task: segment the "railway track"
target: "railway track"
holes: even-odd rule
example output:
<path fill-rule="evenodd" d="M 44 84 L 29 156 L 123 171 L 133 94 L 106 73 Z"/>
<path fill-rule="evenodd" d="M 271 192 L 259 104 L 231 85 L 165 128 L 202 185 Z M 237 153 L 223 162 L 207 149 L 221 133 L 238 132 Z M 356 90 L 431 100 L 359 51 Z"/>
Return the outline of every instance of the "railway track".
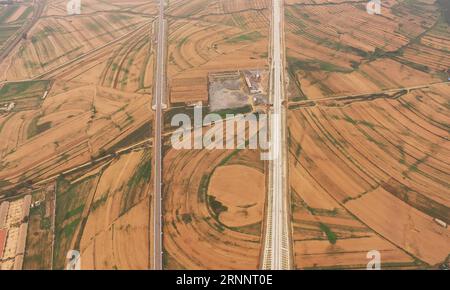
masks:
<path fill-rule="evenodd" d="M 290 223 L 290 217 L 288 197 L 288 188 L 287 184 L 288 176 L 287 170 L 286 127 L 286 109 L 284 105 L 285 98 L 284 89 L 284 66 L 283 15 L 283 0 L 273 0 L 272 20 L 271 73 L 270 89 L 273 106 L 270 116 L 270 135 L 272 148 L 270 154 L 268 199 L 262 268 L 266 270 L 286 270 L 291 269 L 292 262 L 291 259 L 292 255 Z"/>
<path fill-rule="evenodd" d="M 154 194 L 152 211 L 153 209 L 153 228 L 154 232 L 153 243 L 153 269 L 158 270 L 163 270 L 163 250 L 162 241 L 163 237 L 162 226 L 162 145 L 162 134 L 163 122 L 162 111 L 166 106 L 166 72 L 165 68 L 166 44 L 166 32 L 167 24 L 164 18 L 164 0 L 159 0 L 159 18 L 157 48 L 157 53 L 155 81 L 155 88 L 152 108 L 155 112 L 154 160 Z"/>

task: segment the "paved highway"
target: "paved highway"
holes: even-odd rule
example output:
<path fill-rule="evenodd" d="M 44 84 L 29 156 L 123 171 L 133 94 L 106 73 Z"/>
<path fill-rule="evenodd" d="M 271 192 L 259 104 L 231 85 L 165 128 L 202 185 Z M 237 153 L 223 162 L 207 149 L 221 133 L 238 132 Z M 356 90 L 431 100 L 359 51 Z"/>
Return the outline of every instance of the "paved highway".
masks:
<path fill-rule="evenodd" d="M 269 167 L 269 189 L 264 248 L 263 259 L 263 269 L 272 270 L 285 270 L 291 268 L 291 262 L 290 221 L 290 215 L 288 206 L 286 143 L 286 114 L 284 104 L 284 50 L 282 14 L 283 0 L 273 0 L 272 29 L 271 78 L 270 87 L 273 106 L 270 118 L 270 133 L 272 145 L 270 166 Z"/>
<path fill-rule="evenodd" d="M 153 214 L 154 237 L 153 246 L 153 269 L 158 270 L 162 270 L 162 214 L 162 151 L 162 111 L 166 106 L 165 102 L 166 84 L 165 70 L 166 42 L 166 22 L 164 18 L 164 0 L 159 0 L 160 7 L 159 12 L 158 38 L 157 47 L 157 64 L 155 80 L 156 81 L 152 108 L 155 112 L 154 145 L 154 177 Z"/>

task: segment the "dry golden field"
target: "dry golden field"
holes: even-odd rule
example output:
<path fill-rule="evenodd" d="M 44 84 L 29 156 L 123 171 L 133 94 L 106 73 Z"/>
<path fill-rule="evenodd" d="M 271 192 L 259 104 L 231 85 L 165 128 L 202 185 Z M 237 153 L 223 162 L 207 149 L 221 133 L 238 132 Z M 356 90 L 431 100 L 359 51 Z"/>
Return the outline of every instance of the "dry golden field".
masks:
<path fill-rule="evenodd" d="M 108 0 L 107 2 L 100 0 L 86 0 L 82 2 L 82 8 L 81 10 L 83 14 L 90 14 L 95 13 L 100 11 L 121 12 L 131 12 L 139 14 L 148 14 L 155 15 L 157 8 L 157 1 L 137 0 L 130 0 L 126 1 L 116 0 Z M 67 15 L 66 6 L 68 1 L 62 0 L 49 0 L 48 7 L 46 10 L 46 16 L 63 16 Z"/>
<path fill-rule="evenodd" d="M 54 11 L 65 8 L 65 1 L 52 1 L 45 7 L 45 17 L 40 18 L 17 48 L 0 65 L 5 79 L 27 79 L 23 81 L 0 84 L 0 102 L 15 102 L 15 108 L 7 114 L 0 114 L 0 169 L 1 187 L 26 182 L 38 182 L 67 170 L 87 163 L 96 158 L 102 157 L 119 149 L 150 138 L 151 132 L 152 113 L 150 109 L 153 72 L 153 47 L 149 36 L 153 23 L 154 5 L 118 3 L 110 12 L 102 1 L 83 1 L 85 10 L 83 14 L 74 16 L 59 15 Z M 149 6 L 147 13 L 135 13 L 134 10 Z M 50 81 L 29 81 L 28 78 L 44 78 Z"/>
<path fill-rule="evenodd" d="M 258 269 L 260 265 L 262 226 L 265 214 L 266 183 L 264 163 L 260 161 L 258 151 L 246 150 L 185 150 L 177 151 L 167 147 L 164 153 L 164 198 L 163 202 L 164 224 L 164 269 Z M 266 69 L 268 64 L 269 35 L 270 27 L 270 1 L 257 0 L 253 1 L 241 0 L 226 1 L 222 0 L 170 1 L 166 13 L 168 21 L 168 79 L 170 102 L 173 106 L 183 106 L 173 109 L 166 117 L 166 127 L 172 115 L 178 112 L 185 112 L 184 105 L 200 101 L 208 103 L 208 75 L 217 72 L 233 72 L 244 69 Z"/>
<path fill-rule="evenodd" d="M 55 268 L 63 268 L 65 264 L 65 256 L 70 249 L 80 249 L 82 269 L 150 269 L 150 242 L 152 229 L 151 224 L 151 156 L 150 151 L 145 149 L 123 154 L 106 163 L 86 172 L 61 178 L 57 180 L 54 260 Z"/>
<path fill-rule="evenodd" d="M 28 34 L 27 39 L 16 49 L 14 54 L 12 55 L 1 64 L 2 71 L 1 80 L 11 80 L 35 78 L 48 71 L 56 68 L 72 60 L 82 56 L 93 50 L 103 46 L 122 36 L 132 32 L 136 29 L 144 24 L 149 22 L 149 18 L 145 16 L 137 16 L 126 13 L 117 14 L 113 13 L 104 12 L 92 15 L 73 17 L 54 17 L 42 18 L 33 28 Z"/>
<path fill-rule="evenodd" d="M 151 198 L 152 192 L 151 169 L 153 113 L 151 109 L 154 61 L 153 28 L 157 5 L 148 1 L 112 1 L 83 0 L 82 15 L 67 16 L 66 9 L 67 1 L 47 1 L 43 14 L 9 55 L 0 64 L 0 106 L 14 103 L 13 110 L 0 112 L 0 194 L 2 199 L 26 193 L 33 194 L 33 202 L 40 201 L 31 211 L 24 264 L 24 269 L 60 269 L 65 267 L 67 251 L 74 249 L 80 249 L 83 269 L 150 269 Z"/>
<path fill-rule="evenodd" d="M 25 3 L 18 3 L 13 5 L 5 6 L 0 6 L 0 51 L 2 50 L 2 46 L 17 33 L 27 20 L 31 18 L 34 10 L 33 6 L 29 3 L 23 2 Z"/>
<path fill-rule="evenodd" d="M 289 117 L 290 178 L 293 201 L 293 218 L 295 261 L 298 268 L 364 267 L 367 262 L 365 255 L 370 250 L 381 251 L 384 267 L 420 267 L 437 265 L 444 262 L 450 252 L 450 230 L 439 225 L 434 219 L 438 219 L 448 224 L 450 220 L 449 135 L 449 107 L 450 85 L 440 84 L 421 89 L 406 91 L 392 99 L 387 96 L 372 100 L 361 99 L 351 101 L 347 99 L 311 103 L 307 106 L 290 110 Z"/>
<path fill-rule="evenodd" d="M 436 0 L 383 0 L 382 15 L 369 15 L 362 0 L 285 0 L 284 23 L 286 55 L 287 136 L 290 200 L 294 266 L 298 269 L 365 269 L 368 261 L 367 253 L 372 250 L 380 251 L 384 269 L 407 269 L 438 268 L 450 255 L 450 229 L 442 224 L 450 224 L 450 84 L 450 18 Z M 154 232 L 153 207 L 154 113 L 151 107 L 155 83 L 158 13 L 157 1 L 132 0 L 126 1 L 82 0 L 82 15 L 67 15 L 65 0 L 47 0 L 40 10 L 28 2 L 0 6 L 0 202 L 11 201 L 11 215 L 6 224 L 12 230 L 7 245 L 6 261 L 0 256 L 0 268 L 49 269 L 65 269 L 67 251 L 80 250 L 82 269 L 152 269 Z M 261 265 L 268 191 L 268 162 L 260 161 L 260 150 L 175 150 L 170 146 L 171 118 L 178 113 L 193 114 L 193 103 L 207 104 L 202 113 L 214 111 L 220 115 L 266 111 L 269 107 L 271 0 L 169 0 L 165 12 L 167 27 L 167 98 L 169 107 L 163 115 L 163 269 L 260 269 Z M 33 198 L 30 213 L 22 217 L 20 209 L 25 196 Z M 18 41 L 6 57 L 1 56 L 13 40 Z M 254 82 L 261 91 L 252 94 Z"/>
<path fill-rule="evenodd" d="M 114 146 L 126 140 L 131 134 L 139 134 L 139 141 L 149 137 L 150 131 L 141 133 L 139 129 L 145 127 L 152 119 L 149 96 L 141 94 L 133 94 L 96 86 L 56 81 L 49 95 L 38 109 L 15 112 L 0 117 L 1 130 L 0 134 L 2 141 L 0 147 L 1 165 L 0 178 L 5 185 L 18 183 L 29 180 L 39 181 L 74 167 L 90 162 L 94 158 L 103 157 L 109 151 L 114 150 Z"/>
<path fill-rule="evenodd" d="M 444 18 L 438 5 L 429 0 L 389 0 L 383 1 L 382 15 L 370 15 L 366 12 L 365 3 L 348 1 L 313 1 L 304 1 L 288 0 L 285 15 L 287 61 L 290 78 L 290 96 L 292 100 L 315 99 L 348 95 L 356 95 L 374 93 L 385 90 L 423 85 L 445 81 L 449 78 L 446 72 L 450 65 L 450 29 Z"/>
<path fill-rule="evenodd" d="M 265 191 L 265 177 L 264 163 L 259 160 L 259 153 L 250 150 L 236 151 L 214 150 L 185 150 L 181 151 L 169 150 L 165 156 L 164 197 L 164 269 L 259 269 L 261 244 L 262 224 L 264 217 Z"/>
<path fill-rule="evenodd" d="M 363 3 L 356 1 L 306 1 L 286 0 L 285 25 L 290 105 L 288 122 L 290 155 L 289 159 L 292 211 L 294 262 L 298 269 L 365 268 L 368 260 L 366 254 L 372 250 L 378 250 L 382 256 L 382 268 L 417 268 L 436 267 L 444 263 L 450 253 L 450 230 L 437 222 L 450 222 L 449 129 L 449 107 L 450 87 L 447 81 L 450 56 L 450 27 L 437 3 L 432 0 L 394 0 L 382 1 L 382 16 L 367 14 Z"/>
<path fill-rule="evenodd" d="M 219 71 L 230 71 L 240 69 L 262 69 L 267 66 L 268 38 L 270 22 L 270 1 L 262 0 L 235 0 L 231 1 L 217 0 L 198 0 L 194 1 L 171 1 L 166 13 L 169 24 L 168 49 L 168 75 L 170 92 L 179 90 L 177 84 L 183 83 L 187 79 L 196 79 L 195 84 L 199 89 L 189 91 L 185 94 L 171 94 L 170 102 L 175 104 L 180 103 L 191 103 L 205 100 L 205 93 L 207 89 L 208 73 Z"/>

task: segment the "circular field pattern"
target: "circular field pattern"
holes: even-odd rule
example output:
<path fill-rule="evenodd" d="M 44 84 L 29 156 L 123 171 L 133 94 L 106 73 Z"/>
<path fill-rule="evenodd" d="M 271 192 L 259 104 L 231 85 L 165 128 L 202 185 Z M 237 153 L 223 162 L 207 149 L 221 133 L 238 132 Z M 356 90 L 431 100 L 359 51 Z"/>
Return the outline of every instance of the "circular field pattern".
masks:
<path fill-rule="evenodd" d="M 225 166 L 217 168 L 211 179 L 208 196 L 210 200 L 209 206 L 213 212 L 217 209 L 213 205 L 220 206 L 223 211 L 218 216 L 220 222 L 229 227 L 240 227 L 255 224 L 260 222 L 263 215 L 264 204 L 260 202 L 264 200 L 264 195 L 265 177 L 263 173 L 253 168 L 241 165 L 233 165 L 231 166 Z"/>

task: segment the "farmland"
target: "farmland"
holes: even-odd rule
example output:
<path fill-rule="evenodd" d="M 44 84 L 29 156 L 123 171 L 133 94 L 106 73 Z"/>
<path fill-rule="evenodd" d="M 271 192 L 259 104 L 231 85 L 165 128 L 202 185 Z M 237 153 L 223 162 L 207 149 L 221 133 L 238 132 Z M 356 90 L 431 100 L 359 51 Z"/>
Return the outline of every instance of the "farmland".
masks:
<path fill-rule="evenodd" d="M 241 69 L 262 69 L 267 67 L 268 35 L 269 29 L 269 18 L 268 1 L 260 0 L 245 1 L 241 0 L 225 1 L 218 0 L 212 1 L 173 1 L 166 11 L 169 24 L 168 49 L 168 74 L 169 88 L 172 92 L 177 90 L 177 86 L 187 79 L 195 79 L 195 87 L 207 89 L 208 73 L 223 71 L 231 71 Z M 205 100 L 205 95 L 200 89 L 186 93 L 190 97 L 181 99 L 171 96 L 171 103 L 192 103 Z"/>
<path fill-rule="evenodd" d="M 126 94 L 116 90 L 88 85 L 71 84 L 56 82 L 49 96 L 38 109 L 11 113 L 0 118 L 2 140 L 7 140 L 1 143 L 2 168 L 1 179 L 12 184 L 33 179 L 43 180 L 71 168 L 90 162 L 94 158 L 104 157 L 109 150 L 148 123 L 151 119 L 149 100 L 147 96 L 140 94 Z M 143 132 L 138 140 L 143 142 L 150 132 Z"/>
<path fill-rule="evenodd" d="M 167 137 L 164 153 L 163 224 L 163 269 L 259 269 L 266 191 L 266 175 L 265 164 L 259 158 L 259 152 L 254 150 L 178 150 L 170 149 Z M 221 113 L 247 113 L 252 110 L 248 89 L 244 89 L 246 70 L 267 70 L 268 40 L 270 21 L 270 1 L 258 0 L 253 1 L 236 0 L 230 1 L 216 0 L 212 1 L 198 0 L 194 1 L 171 1 L 166 11 L 168 26 L 168 43 L 167 62 L 170 108 L 165 118 L 166 129 L 170 131 L 170 116 L 181 112 L 191 115 L 191 105 L 200 102 L 205 105 L 204 110 Z M 262 83 L 263 91 L 267 90 L 265 74 Z"/>
<path fill-rule="evenodd" d="M 165 157 L 164 163 L 167 167 L 164 181 L 167 185 L 164 189 L 165 194 L 164 207 L 164 269 L 257 269 L 259 264 L 259 257 L 261 246 L 262 224 L 265 199 L 265 181 L 263 164 L 259 159 L 257 152 L 248 150 L 238 151 L 218 151 L 170 150 Z"/>
<path fill-rule="evenodd" d="M 288 93 L 291 101 L 288 121 L 289 133 L 289 159 L 295 267 L 300 269 L 365 268 L 367 262 L 366 255 L 371 250 L 380 251 L 382 258 L 382 267 L 400 269 L 436 267 L 445 262 L 450 250 L 449 246 L 450 231 L 435 221 L 449 222 L 449 169 L 448 165 L 449 109 L 450 86 L 446 83 L 450 52 L 450 29 L 438 5 L 431 1 L 383 1 L 382 16 L 368 15 L 363 5 L 355 1 L 302 1 L 288 0 L 285 12 L 287 62 L 289 79 Z"/>
<path fill-rule="evenodd" d="M 155 15 L 157 3 L 153 1 L 139 0 L 128 1 L 112 0 L 107 2 L 99 0 L 89 0 L 87 1 L 83 1 L 81 10 L 83 14 L 89 14 L 96 13 L 100 11 L 108 11 L 117 13 L 126 12 L 130 12 L 140 14 L 148 14 Z M 68 14 L 66 8 L 67 2 L 63 0 L 50 0 L 48 6 L 47 10 L 46 15 L 51 16 L 64 16 Z"/>
<path fill-rule="evenodd" d="M 128 269 L 254 269 L 282 267 L 300 269 L 366 269 L 371 250 L 380 252 L 382 269 L 440 269 L 450 255 L 450 111 L 450 29 L 447 0 L 383 0 L 381 15 L 370 15 L 363 0 L 284 0 L 279 18 L 272 0 L 169 0 L 161 13 L 157 1 L 82 0 L 81 14 L 68 14 L 65 0 L 38 0 L 0 4 L 0 269 L 66 269 L 71 250 L 80 252 L 81 269 L 117 270 Z M 186 114 L 191 120 L 198 111 L 233 120 L 229 114 L 253 114 L 258 121 L 272 111 L 271 125 L 272 143 L 281 148 L 278 160 L 261 160 L 262 149 L 219 147 L 220 126 L 192 123 L 183 133 L 203 133 L 217 148 L 192 148 L 192 140 L 186 140 L 182 149 L 174 149 L 172 120 L 178 114 Z M 243 126 L 248 131 L 255 123 L 252 119 Z M 242 143 L 249 144 L 251 136 L 245 136 Z M 224 143 L 236 137 L 233 132 Z M 286 171 L 273 165 L 286 166 Z"/>
<path fill-rule="evenodd" d="M 365 253 L 373 249 L 381 251 L 385 267 L 412 268 L 437 265 L 445 260 L 450 250 L 448 241 L 450 237 L 449 229 L 436 224 L 435 218 L 449 223 L 450 219 L 448 150 L 449 125 L 448 112 L 448 99 L 450 87 L 447 83 L 410 91 L 397 98 L 379 98 L 372 101 L 341 101 L 317 102 L 311 106 L 292 110 L 289 117 L 290 139 L 290 174 L 293 203 L 293 217 L 295 260 L 298 268 L 365 267 Z"/>
<path fill-rule="evenodd" d="M 18 33 L 25 22 L 29 21 L 33 13 L 34 7 L 29 3 L 25 2 L 23 3 L 4 6 L 0 6 L 0 52 L 3 48 L 1 47 L 9 40 L 14 37 Z"/>
<path fill-rule="evenodd" d="M 150 223 L 150 198 L 151 159 L 148 150 L 142 150 L 123 155 L 90 171 L 75 175 L 61 178 L 57 181 L 56 206 L 55 243 L 54 264 L 57 269 L 65 267 L 66 257 L 67 252 L 72 249 L 80 249 L 84 269 L 148 269 L 150 265 L 149 233 L 151 232 Z"/>
<path fill-rule="evenodd" d="M 26 251 L 23 257 L 23 269 L 61 269 L 66 267 L 66 255 L 69 250 L 80 250 L 84 269 L 147 269 L 151 267 L 150 251 L 152 180 L 152 141 L 153 113 L 151 109 L 153 82 L 154 44 L 152 36 L 156 4 L 146 1 L 107 3 L 100 0 L 83 1 L 82 15 L 67 15 L 66 1 L 47 1 L 42 17 L 38 18 L 26 35 L 1 63 L 0 104 L 0 198 L 12 199 L 27 194 L 33 197 L 33 207 L 30 212 Z"/>
<path fill-rule="evenodd" d="M 147 21 L 147 17 L 141 16 L 131 16 L 126 13 L 122 14 L 102 13 L 100 15 L 92 16 L 84 16 L 71 19 L 59 18 L 46 18 L 38 22 L 29 33 L 27 39 L 20 47 L 14 55 L 5 64 L 2 79 L 5 80 L 34 78 L 51 69 L 59 66 L 70 60 L 77 58 L 96 48 L 106 44 L 122 35 L 130 32 L 140 26 Z"/>
<path fill-rule="evenodd" d="M 288 0 L 286 10 L 286 41 L 287 59 L 290 82 L 289 94 L 292 100 L 313 99 L 351 95 L 370 94 L 385 90 L 442 82 L 447 80 L 446 71 L 450 65 L 448 48 L 450 40 L 449 28 L 437 5 L 430 5 L 434 1 L 417 0 L 409 1 L 395 0 L 383 1 L 382 17 L 367 14 L 363 3 L 332 1 L 333 5 L 312 4 L 308 2 Z"/>

